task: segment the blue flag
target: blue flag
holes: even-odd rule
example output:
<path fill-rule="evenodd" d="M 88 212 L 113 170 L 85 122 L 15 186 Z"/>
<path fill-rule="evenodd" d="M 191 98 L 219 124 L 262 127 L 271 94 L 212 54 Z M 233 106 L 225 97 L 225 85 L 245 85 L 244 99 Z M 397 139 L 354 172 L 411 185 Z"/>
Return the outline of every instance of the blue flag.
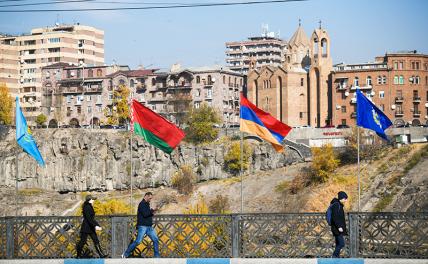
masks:
<path fill-rule="evenodd" d="M 42 167 L 45 163 L 39 151 L 30 129 L 27 125 L 25 118 L 20 108 L 19 101 L 18 97 L 16 97 L 16 138 L 17 142 L 23 149 L 26 152 L 34 158 Z"/>
<path fill-rule="evenodd" d="M 357 125 L 374 131 L 381 137 L 386 140 L 388 139 L 385 133 L 385 130 L 392 125 L 391 120 L 378 108 L 369 100 L 365 97 L 363 93 L 358 89 L 357 90 Z"/>

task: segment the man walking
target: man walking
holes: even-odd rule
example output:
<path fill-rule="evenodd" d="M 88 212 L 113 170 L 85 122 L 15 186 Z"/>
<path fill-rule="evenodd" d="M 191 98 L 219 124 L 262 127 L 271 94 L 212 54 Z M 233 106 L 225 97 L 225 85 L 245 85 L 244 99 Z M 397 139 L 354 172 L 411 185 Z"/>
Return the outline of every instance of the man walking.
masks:
<path fill-rule="evenodd" d="M 341 190 L 338 194 L 338 198 L 334 198 L 330 203 L 331 211 L 331 230 L 335 238 L 335 249 L 332 256 L 334 258 L 339 258 L 341 250 L 345 245 L 344 235 L 347 235 L 347 231 L 345 218 L 344 207 L 344 203 L 347 201 L 348 197 L 346 193 Z"/>
<path fill-rule="evenodd" d="M 151 192 L 147 192 L 144 196 L 138 207 L 137 218 L 137 228 L 138 232 L 136 240 L 132 242 L 122 256 L 122 258 L 127 258 L 132 252 L 142 241 L 145 235 L 149 236 L 153 243 L 154 251 L 154 257 L 159 258 L 160 256 L 158 247 L 159 241 L 158 243 L 158 238 L 155 231 L 153 227 L 153 217 L 154 213 L 157 209 L 150 208 L 150 202 L 153 198 L 153 194 Z"/>

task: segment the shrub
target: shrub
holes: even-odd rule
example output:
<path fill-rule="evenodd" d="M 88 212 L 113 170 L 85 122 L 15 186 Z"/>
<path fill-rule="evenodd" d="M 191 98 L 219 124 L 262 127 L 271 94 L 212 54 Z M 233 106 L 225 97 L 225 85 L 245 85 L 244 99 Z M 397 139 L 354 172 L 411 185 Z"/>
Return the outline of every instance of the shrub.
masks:
<path fill-rule="evenodd" d="M 171 182 L 173 187 L 177 189 L 179 193 L 188 195 L 193 189 L 196 179 L 196 177 L 193 171 L 193 168 L 189 165 L 182 165 L 179 170 L 175 172 Z"/>
<path fill-rule="evenodd" d="M 115 199 L 109 199 L 104 201 L 100 201 L 98 198 L 97 200 L 95 200 L 93 205 L 96 215 L 103 215 L 124 214 L 130 214 L 132 211 L 130 205 L 121 200 Z M 77 211 L 76 215 L 81 216 L 82 214 L 82 206 L 80 206 Z"/>
<path fill-rule="evenodd" d="M 339 166 L 340 162 L 335 153 L 333 148 L 331 144 L 327 144 L 319 148 L 312 148 L 312 155 L 313 159 L 311 167 L 313 180 L 320 182 L 325 182 L 338 166 Z"/>
<path fill-rule="evenodd" d="M 39 114 L 36 118 L 35 122 L 36 122 L 38 126 L 42 126 L 46 123 L 47 119 L 47 117 L 43 114 Z"/>
<path fill-rule="evenodd" d="M 232 143 L 227 153 L 224 157 L 224 160 L 225 170 L 235 175 L 239 173 L 241 168 L 241 155 L 240 142 L 238 141 Z M 243 157 L 242 164 L 243 170 L 247 170 L 249 167 L 250 162 L 250 158 L 253 152 L 251 147 L 247 142 L 243 142 Z"/>
<path fill-rule="evenodd" d="M 221 195 L 217 195 L 215 199 L 211 200 L 209 204 L 209 211 L 210 213 L 219 214 L 226 214 L 230 209 L 229 199 L 225 196 Z"/>

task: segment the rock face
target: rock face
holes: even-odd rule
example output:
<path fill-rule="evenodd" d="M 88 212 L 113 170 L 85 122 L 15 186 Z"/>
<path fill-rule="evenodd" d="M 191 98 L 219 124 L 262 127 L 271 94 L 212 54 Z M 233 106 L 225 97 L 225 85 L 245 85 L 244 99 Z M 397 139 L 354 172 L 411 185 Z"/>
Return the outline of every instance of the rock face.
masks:
<path fill-rule="evenodd" d="M 221 144 L 217 143 L 202 147 L 182 143 L 171 155 L 166 154 L 150 145 L 141 138 L 134 136 L 132 140 L 132 164 L 130 151 L 131 135 L 128 131 L 73 129 L 39 129 L 34 131 L 34 135 L 39 146 L 39 149 L 47 164 L 45 168 L 39 167 L 33 159 L 19 148 L 15 141 L 15 130 L 2 128 L 0 132 L 0 187 L 10 187 L 15 186 L 15 179 L 18 171 L 18 182 L 19 188 L 37 188 L 62 192 L 120 190 L 130 188 L 132 175 L 132 185 L 136 188 L 140 188 L 164 185 L 169 185 L 173 174 L 182 164 L 190 164 L 194 169 L 199 181 L 231 177 L 231 175 L 224 171 L 224 156 L 227 152 L 228 143 Z M 254 150 L 251 162 L 251 171 L 267 170 L 283 167 L 289 164 L 301 161 L 305 158 L 295 149 L 287 148 L 283 154 L 276 153 L 270 145 L 253 140 L 249 140 Z M 18 168 L 15 164 L 18 156 Z"/>

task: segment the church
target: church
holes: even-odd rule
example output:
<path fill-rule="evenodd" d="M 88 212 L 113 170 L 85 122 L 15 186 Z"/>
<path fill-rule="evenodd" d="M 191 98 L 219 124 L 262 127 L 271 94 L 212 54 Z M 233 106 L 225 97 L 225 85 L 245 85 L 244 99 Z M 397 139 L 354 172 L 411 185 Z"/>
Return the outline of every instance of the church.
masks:
<path fill-rule="evenodd" d="M 329 76 L 333 70 L 332 61 L 330 54 L 330 39 L 326 30 L 322 28 L 320 22 L 320 27 L 314 30 L 309 40 L 303 28 L 300 24 L 296 31 L 287 44 L 285 55 L 280 66 L 276 66 L 264 65 L 260 67 L 256 67 L 255 59 L 250 61 L 250 67 L 247 80 L 247 96 L 250 101 L 282 122 L 292 126 L 303 126 L 320 127 L 327 126 L 332 124 L 331 94 L 329 82 Z"/>

